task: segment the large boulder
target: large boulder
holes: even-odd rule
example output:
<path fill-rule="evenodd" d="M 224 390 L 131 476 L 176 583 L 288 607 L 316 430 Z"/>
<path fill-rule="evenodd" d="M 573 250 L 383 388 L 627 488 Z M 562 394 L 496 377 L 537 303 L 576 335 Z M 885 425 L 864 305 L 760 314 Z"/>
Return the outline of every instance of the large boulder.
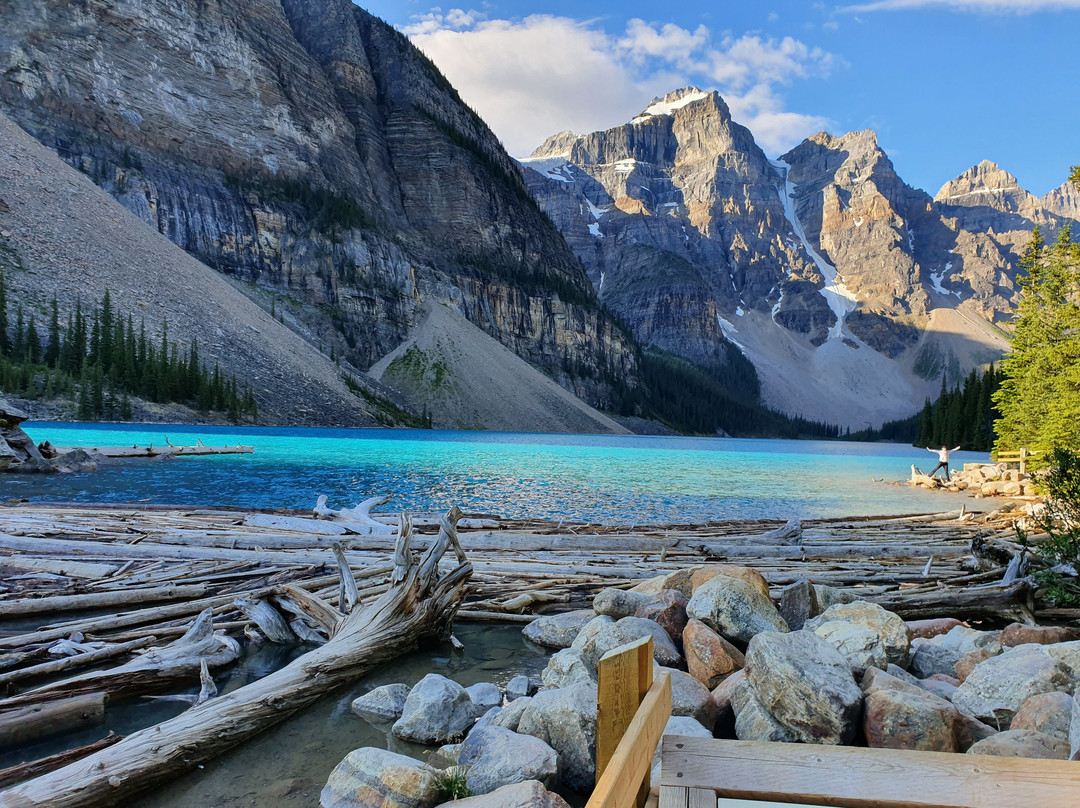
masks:
<path fill-rule="evenodd" d="M 926 678 L 936 674 L 954 675 L 955 667 L 965 655 L 957 650 L 941 646 L 928 639 L 915 639 L 912 643 L 912 652 L 909 670 L 921 678 Z"/>
<path fill-rule="evenodd" d="M 802 629 L 806 621 L 821 612 L 813 585 L 806 579 L 799 579 L 781 589 L 778 610 L 790 629 L 794 631 Z"/>
<path fill-rule="evenodd" d="M 650 595 L 657 595 L 664 591 L 676 591 L 688 598 L 692 595 L 691 579 L 693 575 L 700 567 L 691 567 L 652 578 L 634 586 L 631 591 L 643 593 Z"/>
<path fill-rule="evenodd" d="M 1044 653 L 1061 663 L 1069 669 L 1079 685 L 1080 683 L 1080 641 L 1072 641 L 1041 646 L 1021 646 L 1017 648 L 1024 648 L 1041 647 Z"/>
<path fill-rule="evenodd" d="M 744 653 L 700 621 L 692 619 L 687 623 L 682 636 L 683 648 L 689 673 L 711 689 L 716 687 L 722 680 L 743 667 L 745 660 Z"/>
<path fill-rule="evenodd" d="M 510 679 L 506 686 L 506 697 L 508 701 L 512 702 L 519 698 L 530 695 L 530 685 L 528 676 L 521 674 Z"/>
<path fill-rule="evenodd" d="M 465 688 L 473 703 L 475 715 L 479 717 L 492 708 L 501 706 L 503 701 L 503 695 L 497 686 L 489 682 L 481 682 Z"/>
<path fill-rule="evenodd" d="M 958 747 L 957 739 L 963 728 L 963 722 L 956 708 L 946 700 L 925 692 L 916 693 L 901 689 L 882 688 L 870 693 L 865 699 L 863 715 L 863 727 L 868 746 L 875 748 L 903 749 L 945 752 L 956 752 Z"/>
<path fill-rule="evenodd" d="M 662 627 L 678 646 L 682 641 L 682 633 L 689 620 L 685 610 L 689 600 L 680 593 L 672 590 L 666 590 L 649 602 L 639 607 L 632 616 L 654 621 Z"/>
<path fill-rule="evenodd" d="M 1008 730 L 977 742 L 968 749 L 968 754 L 997 756 L 1067 760 L 1069 756 L 1069 744 L 1046 734 L 1031 730 Z"/>
<path fill-rule="evenodd" d="M 670 668 L 658 667 L 656 672 L 666 672 L 671 676 L 672 690 L 672 716 L 690 716 L 707 727 L 713 727 L 716 721 L 718 709 L 710 690 L 694 677 L 682 671 Z"/>
<path fill-rule="evenodd" d="M 593 609 L 596 614 L 609 616 L 616 620 L 633 615 L 642 606 L 652 601 L 657 596 L 644 593 L 616 588 L 604 588 L 593 598 Z"/>
<path fill-rule="evenodd" d="M 597 687 L 589 683 L 581 683 L 564 688 L 541 692 L 535 695 L 522 714 L 517 729 L 519 733 L 539 738 L 557 751 L 559 775 L 562 783 L 574 790 L 585 792 L 594 785 L 597 699 Z"/>
<path fill-rule="evenodd" d="M 769 714 L 806 743 L 845 744 L 853 739 L 863 694 L 855 682 L 848 662 L 832 644 L 810 631 L 804 630 L 787 634 L 764 632 L 750 640 L 746 656 L 746 676 L 755 694 Z"/>
<path fill-rule="evenodd" d="M 868 667 L 884 668 L 889 664 L 885 648 L 877 632 L 868 627 L 845 621 L 829 621 L 819 625 L 814 629 L 814 633 L 826 640 L 835 647 L 848 662 L 854 674 L 860 677 Z"/>
<path fill-rule="evenodd" d="M 978 649 L 983 649 L 994 655 L 1001 653 L 1000 631 L 982 631 L 962 625 L 952 627 L 948 632 L 928 638 L 929 641 L 941 647 L 946 648 L 965 654 Z"/>
<path fill-rule="evenodd" d="M 770 589 L 768 583 L 762 574 L 750 567 L 726 564 L 711 564 L 695 570 L 691 577 L 691 593 L 696 592 L 699 588 L 720 575 L 741 580 L 757 590 L 766 599 L 770 599 Z"/>
<path fill-rule="evenodd" d="M 505 728 L 513 731 L 517 731 L 521 717 L 528 706 L 532 702 L 532 697 L 524 696 L 513 700 L 497 714 L 492 718 L 492 725 Z"/>
<path fill-rule="evenodd" d="M 908 627 L 912 634 L 913 640 L 919 638 L 928 639 L 948 632 L 955 627 L 963 625 L 961 621 L 955 618 L 947 617 L 906 621 Z"/>
<path fill-rule="evenodd" d="M 539 782 L 534 780 L 505 786 L 486 794 L 443 803 L 439 808 L 571 808 L 566 801 L 558 795 L 550 792 Z"/>
<path fill-rule="evenodd" d="M 876 604 L 866 601 L 859 600 L 849 603 L 832 605 L 821 614 L 805 623 L 805 628 L 813 630 L 829 621 L 843 621 L 866 627 L 876 632 L 880 638 L 890 662 L 906 668 L 910 658 L 911 633 L 906 623 L 897 615 Z"/>
<path fill-rule="evenodd" d="M 458 759 L 459 765 L 466 767 L 468 788 L 475 794 L 486 794 L 506 785 L 536 780 L 550 787 L 557 781 L 557 754 L 554 749 L 541 739 L 531 735 L 523 735 L 501 727 L 489 726 L 471 732 L 462 745 Z"/>
<path fill-rule="evenodd" d="M 653 657 L 658 664 L 668 667 L 678 667 L 682 662 L 682 656 L 664 628 L 654 621 L 635 617 L 625 617 L 609 625 L 602 627 L 590 644 L 582 649 L 584 659 L 589 664 L 590 668 L 595 670 L 599 659 L 605 654 L 614 649 L 648 636 L 653 637 Z"/>
<path fill-rule="evenodd" d="M 689 617 L 700 621 L 731 642 L 744 645 L 760 632 L 788 632 L 787 625 L 771 601 L 756 588 L 742 580 L 724 575 L 718 575 L 700 586 L 688 603 L 687 612 Z"/>
<path fill-rule="evenodd" d="M 353 750 L 333 770 L 320 795 L 320 808 L 431 808 L 438 803 L 438 788 L 439 774 L 436 770 L 413 759 L 390 751 L 370 747 Z"/>
<path fill-rule="evenodd" d="M 392 727 L 393 734 L 401 739 L 429 745 L 440 745 L 460 740 L 472 725 L 475 718 L 474 704 L 465 688 L 441 675 L 432 673 L 424 677 L 410 692 L 405 702 L 401 716 Z"/>
<path fill-rule="evenodd" d="M 740 740 L 793 743 L 799 740 L 798 736 L 772 716 L 755 694 L 748 681 L 743 677 L 730 689 L 730 699 L 735 718 L 734 727 L 735 736 Z"/>
<path fill-rule="evenodd" d="M 1032 696 L 1053 691 L 1071 692 L 1076 685 L 1070 669 L 1042 651 L 1042 646 L 1027 645 L 1015 648 L 999 656 L 992 657 L 976 665 L 954 694 L 953 701 L 956 706 L 993 726 L 1009 726 L 1017 710 Z"/>
<path fill-rule="evenodd" d="M 1080 630 L 1074 627 L 1054 626 L 1030 626 L 1018 623 L 1012 623 L 1000 632 L 1000 642 L 1002 646 L 1011 647 L 1027 644 L 1034 644 L 1049 645 L 1080 640 Z"/>
<path fill-rule="evenodd" d="M 978 648 L 964 654 L 954 666 L 953 672 L 957 679 L 962 682 L 969 676 L 971 672 L 978 664 L 994 655 L 989 650 L 982 648 Z"/>
<path fill-rule="evenodd" d="M 580 630 L 571 643 L 570 647 L 582 650 L 591 649 L 596 637 L 603 628 L 614 623 L 614 619 L 606 615 L 599 615 L 588 621 Z"/>
<path fill-rule="evenodd" d="M 1070 723 L 1074 707 L 1074 698 L 1067 693 L 1057 691 L 1038 694 L 1026 700 L 1014 716 L 1009 728 L 1013 730 L 1025 729 L 1039 731 L 1065 742 L 1069 741 Z"/>
<path fill-rule="evenodd" d="M 526 638 L 542 646 L 559 649 L 569 647 L 585 624 L 596 616 L 592 610 L 579 610 L 556 615 L 547 615 L 539 617 L 524 627 L 523 633 Z"/>
<path fill-rule="evenodd" d="M 554 689 L 568 686 L 581 682 L 595 682 L 596 678 L 593 667 L 586 662 L 580 649 L 568 648 L 559 651 L 550 658 L 548 663 L 541 675 L 541 680 L 546 688 Z"/>
<path fill-rule="evenodd" d="M 1070 760 L 1080 760 L 1080 690 L 1074 694 L 1074 701 L 1071 716 L 1069 737 L 1070 749 Z"/>
<path fill-rule="evenodd" d="M 401 715 L 410 690 L 408 686 L 402 683 L 395 683 L 374 688 L 368 693 L 354 700 L 351 705 L 352 711 L 369 722 L 377 724 L 396 721 Z"/>

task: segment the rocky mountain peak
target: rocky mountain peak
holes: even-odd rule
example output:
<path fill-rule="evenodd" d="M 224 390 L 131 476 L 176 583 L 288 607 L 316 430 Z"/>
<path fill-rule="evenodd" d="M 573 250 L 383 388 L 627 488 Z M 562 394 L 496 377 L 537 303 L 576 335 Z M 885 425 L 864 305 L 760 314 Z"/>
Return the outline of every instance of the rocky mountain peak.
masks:
<path fill-rule="evenodd" d="M 693 85 L 669 92 L 662 97 L 655 97 L 644 111 L 633 122 L 649 117 L 670 116 L 674 115 L 676 111 L 696 102 L 712 100 L 714 106 L 725 115 L 730 116 L 729 110 L 719 93 L 703 91 Z"/>
<path fill-rule="evenodd" d="M 1015 177 L 990 160 L 984 160 L 943 185 L 934 198 L 937 203 L 953 206 L 976 207 L 987 206 L 1003 212 L 1027 212 L 1037 206 L 1037 200 L 1023 188 Z"/>
<path fill-rule="evenodd" d="M 1057 188 L 1052 190 L 1042 197 L 1040 201 L 1047 210 L 1059 216 L 1076 220 L 1080 220 L 1080 190 L 1071 182 L 1067 181 Z"/>

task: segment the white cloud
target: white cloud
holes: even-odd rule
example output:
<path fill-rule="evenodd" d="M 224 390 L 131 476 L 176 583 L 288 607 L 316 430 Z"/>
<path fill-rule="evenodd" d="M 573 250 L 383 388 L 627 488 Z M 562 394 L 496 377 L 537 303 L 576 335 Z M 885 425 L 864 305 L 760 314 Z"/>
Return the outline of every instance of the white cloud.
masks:
<path fill-rule="evenodd" d="M 824 119 L 787 111 L 779 89 L 793 80 L 826 76 L 844 62 L 831 54 L 789 37 L 778 39 L 752 35 L 715 37 L 704 24 L 692 30 L 672 24 L 651 24 L 639 19 L 630 20 L 618 35 L 610 35 L 596 22 L 539 14 L 518 20 L 490 19 L 475 11 L 433 9 L 402 30 L 435 62 L 464 98 L 488 123 L 513 155 L 524 156 L 555 131 L 568 130 L 587 132 L 622 124 L 645 108 L 652 97 L 689 84 L 720 90 L 737 120 L 750 127 L 761 146 L 771 153 L 781 153 L 826 124 Z"/>
<path fill-rule="evenodd" d="M 858 12 L 887 11 L 932 8 L 942 8 L 959 11 L 1027 14 L 1041 11 L 1080 10 L 1080 0 L 878 0 L 872 2 L 844 7 L 841 11 Z"/>

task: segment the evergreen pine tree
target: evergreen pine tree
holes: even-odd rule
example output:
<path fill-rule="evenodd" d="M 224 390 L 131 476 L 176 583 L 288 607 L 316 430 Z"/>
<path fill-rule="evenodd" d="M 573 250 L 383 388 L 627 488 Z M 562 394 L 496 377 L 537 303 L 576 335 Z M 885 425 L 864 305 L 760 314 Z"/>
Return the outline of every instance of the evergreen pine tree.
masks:
<path fill-rule="evenodd" d="M 61 346 L 58 303 L 54 294 L 51 304 L 49 325 L 47 343 L 44 356 L 44 360 L 47 366 L 51 368 L 55 368 L 60 358 Z"/>
<path fill-rule="evenodd" d="M 0 272 L 0 357 L 6 357 L 11 355 L 11 343 L 9 333 L 9 327 L 7 305 L 7 296 L 5 280 L 2 272 Z"/>
<path fill-rule="evenodd" d="M 42 348 L 39 334 L 38 334 L 34 315 L 31 314 L 28 321 L 25 339 L 26 347 L 26 361 L 32 365 L 37 365 L 41 364 L 42 358 Z"/>

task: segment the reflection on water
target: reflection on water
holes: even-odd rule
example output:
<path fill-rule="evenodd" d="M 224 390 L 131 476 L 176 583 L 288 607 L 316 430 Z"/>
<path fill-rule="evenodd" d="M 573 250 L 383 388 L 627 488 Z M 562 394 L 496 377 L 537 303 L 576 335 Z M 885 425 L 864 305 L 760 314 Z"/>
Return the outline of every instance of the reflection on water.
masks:
<path fill-rule="evenodd" d="M 396 682 L 413 685 L 429 672 L 441 673 L 465 686 L 488 680 L 504 687 L 513 675 L 538 675 L 548 660 L 542 650 L 524 641 L 519 627 L 459 623 L 454 633 L 465 645 L 464 651 L 454 651 L 448 644 L 413 653 L 383 666 L 351 687 L 321 699 L 307 709 L 237 749 L 130 803 L 134 808 L 276 808 L 280 806 L 317 807 L 320 792 L 332 769 L 352 750 L 364 746 L 377 746 L 422 759 L 431 749 L 397 740 L 387 729 L 372 726 L 351 712 L 350 702 L 376 686 Z M 272 666 L 287 659 L 271 660 L 264 649 L 239 665 L 224 690 L 232 689 L 269 672 Z M 147 711 L 162 709 L 156 705 Z"/>
<path fill-rule="evenodd" d="M 94 473 L 48 477 L 4 477 L 3 497 L 90 502 L 147 502 L 195 506 L 282 507 L 311 508 L 319 494 L 328 494 L 331 506 L 351 505 L 375 492 L 393 494 L 389 509 L 441 510 L 453 502 L 468 510 L 514 517 L 546 517 L 629 523 L 773 517 L 778 518 L 921 512 L 942 509 L 941 495 L 871 481 L 907 479 L 911 463 L 928 463 L 926 451 L 897 445 L 832 442 L 625 436 L 595 436 L 407 430 L 243 428 L 175 426 L 126 426 L 30 423 L 25 426 L 34 440 L 49 440 L 55 445 L 121 445 L 206 442 L 255 445 L 254 455 L 178 459 L 170 462 L 130 460 Z M 957 462 L 986 460 L 986 455 L 959 453 Z"/>

